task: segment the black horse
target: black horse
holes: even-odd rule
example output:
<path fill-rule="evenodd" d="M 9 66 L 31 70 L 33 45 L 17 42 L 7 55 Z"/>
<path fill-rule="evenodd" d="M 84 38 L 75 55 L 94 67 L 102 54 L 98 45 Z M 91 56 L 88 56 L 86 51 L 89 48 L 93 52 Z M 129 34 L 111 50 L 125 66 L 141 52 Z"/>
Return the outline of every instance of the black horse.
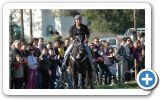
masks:
<path fill-rule="evenodd" d="M 78 36 L 77 35 L 73 41 L 73 47 L 70 54 L 68 61 L 71 67 L 70 66 L 72 75 L 73 83 L 73 88 L 78 89 L 76 88 L 81 88 L 85 89 L 86 87 L 86 83 L 89 83 L 91 89 L 92 87 L 93 89 L 92 78 L 93 80 L 92 75 L 92 68 L 91 68 L 88 56 L 84 46 L 84 44 Z"/>

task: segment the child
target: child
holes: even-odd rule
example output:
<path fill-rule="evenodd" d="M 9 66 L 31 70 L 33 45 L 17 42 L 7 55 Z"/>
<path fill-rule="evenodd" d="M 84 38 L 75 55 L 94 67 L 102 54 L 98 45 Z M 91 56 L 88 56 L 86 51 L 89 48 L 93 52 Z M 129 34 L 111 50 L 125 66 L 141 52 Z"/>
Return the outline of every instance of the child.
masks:
<path fill-rule="evenodd" d="M 42 85 L 43 89 L 48 89 L 50 84 L 50 80 L 51 70 L 50 71 L 51 62 L 49 61 L 48 54 L 47 56 L 48 51 L 46 47 L 43 47 L 42 49 L 42 53 L 39 59 L 40 59 L 40 69 L 42 77 Z"/>
<path fill-rule="evenodd" d="M 34 56 L 34 49 L 32 48 L 31 47 L 29 51 L 30 51 L 29 57 L 28 55 L 27 59 L 28 71 L 27 87 L 25 88 L 30 89 L 35 89 L 36 85 L 37 70 L 38 64 L 37 57 Z"/>
<path fill-rule="evenodd" d="M 117 82 L 116 81 L 116 75 L 117 71 L 116 66 L 116 62 L 118 62 L 118 61 L 115 56 L 114 50 L 115 49 L 111 47 L 110 49 L 109 47 L 109 54 L 108 58 L 110 63 L 108 66 L 108 71 L 109 79 L 109 83 L 111 83 L 111 81 Z"/>
<path fill-rule="evenodd" d="M 12 67 L 13 71 L 13 79 L 15 87 L 15 89 L 22 89 L 23 82 L 23 78 L 24 74 L 23 71 L 22 58 L 18 53 L 16 56 L 16 60 L 13 64 L 13 69 Z"/>
<path fill-rule="evenodd" d="M 57 66 L 58 68 L 56 56 L 54 50 L 52 48 L 48 50 L 49 58 L 50 63 L 51 62 L 50 70 L 51 68 L 51 88 L 55 88 L 55 85 L 54 84 L 56 80 L 56 72 Z"/>
<path fill-rule="evenodd" d="M 63 45 L 62 45 L 60 40 L 56 40 L 54 44 L 54 47 L 55 53 L 57 56 L 59 60 L 57 64 L 59 64 L 57 65 L 61 67 L 63 58 L 64 56 L 64 49 Z"/>

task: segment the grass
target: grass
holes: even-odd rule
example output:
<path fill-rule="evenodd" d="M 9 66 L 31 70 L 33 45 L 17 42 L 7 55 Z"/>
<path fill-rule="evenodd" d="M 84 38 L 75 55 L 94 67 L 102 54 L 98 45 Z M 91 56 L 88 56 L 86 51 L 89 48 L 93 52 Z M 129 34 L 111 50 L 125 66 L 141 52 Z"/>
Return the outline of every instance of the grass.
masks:
<path fill-rule="evenodd" d="M 95 86 L 96 89 L 139 89 L 139 87 L 137 83 L 135 82 L 137 81 L 132 81 L 128 82 L 121 84 L 107 85 L 107 84 Z"/>

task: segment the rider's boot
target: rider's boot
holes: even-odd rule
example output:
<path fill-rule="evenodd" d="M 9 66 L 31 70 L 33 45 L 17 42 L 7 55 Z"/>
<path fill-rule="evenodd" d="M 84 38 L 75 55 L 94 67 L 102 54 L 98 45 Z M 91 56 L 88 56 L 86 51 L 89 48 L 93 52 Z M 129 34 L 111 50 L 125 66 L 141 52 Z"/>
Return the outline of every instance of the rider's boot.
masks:
<path fill-rule="evenodd" d="M 61 68 L 61 71 L 64 72 L 67 68 L 66 64 L 67 65 L 66 63 L 68 58 L 68 57 L 67 55 L 63 60 Z"/>
<path fill-rule="evenodd" d="M 66 70 L 66 66 L 63 62 L 62 65 L 60 69 L 61 69 L 61 72 L 64 72 Z"/>

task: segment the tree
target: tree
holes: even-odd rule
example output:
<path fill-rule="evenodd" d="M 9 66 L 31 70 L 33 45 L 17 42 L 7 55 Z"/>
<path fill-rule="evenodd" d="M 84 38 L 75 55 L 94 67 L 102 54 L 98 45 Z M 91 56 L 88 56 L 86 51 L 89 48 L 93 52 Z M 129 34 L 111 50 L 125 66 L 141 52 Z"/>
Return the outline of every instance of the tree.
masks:
<path fill-rule="evenodd" d="M 18 23 L 21 21 L 18 19 L 15 18 L 17 18 L 17 17 L 20 13 L 19 10 L 15 9 L 14 10 L 10 10 L 9 21 L 9 33 L 10 35 L 9 39 L 10 37 L 10 42 L 12 42 L 17 39 L 21 39 L 21 35 L 20 26 Z M 15 22 L 15 19 L 17 20 Z"/>
<path fill-rule="evenodd" d="M 123 9 L 125 10 L 117 9 L 107 9 L 103 10 L 87 10 L 82 14 L 90 21 L 90 25 L 89 27 L 92 31 L 93 32 L 107 33 L 110 32 L 116 34 L 122 34 L 126 31 L 125 30 L 131 27 L 134 27 L 133 20 L 133 13 L 132 9 Z M 144 12 L 145 12 L 142 8 L 142 10 L 137 11 L 137 15 L 136 13 L 137 19 L 136 18 L 137 23 L 137 27 L 143 27 L 145 26 L 144 22 L 145 24 L 144 16 L 145 16 Z"/>
<path fill-rule="evenodd" d="M 81 10 L 76 9 L 74 10 L 66 10 L 68 9 L 64 10 L 59 10 L 55 9 L 57 10 L 51 10 L 51 11 L 53 14 L 53 16 L 58 16 L 56 15 L 61 16 L 73 16 L 74 17 L 76 15 L 81 13 L 83 11 Z"/>
<path fill-rule="evenodd" d="M 141 10 L 136 10 L 136 17 L 137 27 L 145 27 L 145 10 L 143 9 L 139 9 Z"/>

